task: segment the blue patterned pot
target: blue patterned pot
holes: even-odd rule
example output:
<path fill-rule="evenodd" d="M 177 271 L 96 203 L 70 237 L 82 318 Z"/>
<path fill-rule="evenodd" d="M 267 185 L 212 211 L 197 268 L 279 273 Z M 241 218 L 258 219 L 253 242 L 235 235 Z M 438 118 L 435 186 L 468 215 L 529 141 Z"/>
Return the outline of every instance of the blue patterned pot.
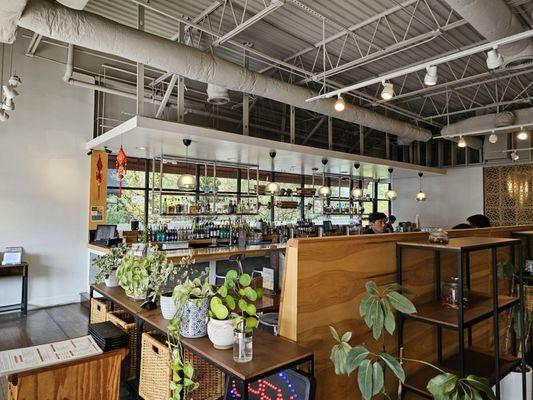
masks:
<path fill-rule="evenodd" d="M 207 335 L 207 318 L 209 306 L 209 299 L 205 298 L 203 299 L 191 299 L 184 305 L 180 329 L 180 335 L 187 338 L 199 338 Z"/>

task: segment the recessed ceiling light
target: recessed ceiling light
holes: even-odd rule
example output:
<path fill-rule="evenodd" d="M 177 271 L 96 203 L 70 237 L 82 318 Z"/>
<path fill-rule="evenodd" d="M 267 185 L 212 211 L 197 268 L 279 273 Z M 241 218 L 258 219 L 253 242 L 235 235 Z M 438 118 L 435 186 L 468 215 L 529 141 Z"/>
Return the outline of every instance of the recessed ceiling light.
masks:
<path fill-rule="evenodd" d="M 137 147 L 136 148 L 136 149 L 141 150 L 146 150 L 146 148 L 141 146 Z"/>

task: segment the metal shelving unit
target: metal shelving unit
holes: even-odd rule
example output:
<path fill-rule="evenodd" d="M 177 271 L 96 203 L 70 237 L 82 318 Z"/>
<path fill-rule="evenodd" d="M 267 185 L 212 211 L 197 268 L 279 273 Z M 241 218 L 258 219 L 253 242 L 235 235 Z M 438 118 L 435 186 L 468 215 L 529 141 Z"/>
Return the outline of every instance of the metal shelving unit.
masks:
<path fill-rule="evenodd" d="M 448 244 L 435 244 L 428 242 L 397 242 L 397 283 L 401 285 L 403 281 L 403 271 L 402 254 L 404 249 L 423 251 L 430 251 L 434 253 L 435 282 L 435 296 L 434 301 L 419 306 L 416 314 L 408 315 L 400 313 L 398 317 L 398 349 L 403 347 L 404 324 L 406 320 L 413 320 L 435 326 L 437 330 L 437 366 L 446 371 L 452 372 L 462 378 L 469 374 L 473 374 L 490 379 L 490 383 L 496 386 L 496 398 L 500 399 L 500 379 L 518 365 L 522 365 L 522 377 L 523 399 L 526 400 L 526 383 L 525 366 L 524 303 L 522 255 L 522 243 L 519 239 L 479 237 L 451 238 Z M 522 354 L 520 359 L 500 355 L 499 342 L 499 314 L 516 305 L 520 306 Z M 463 291 L 464 283 L 470 294 L 468 309 L 460 306 L 456 311 L 441 304 L 441 252 L 455 255 L 458 280 L 459 299 L 463 299 Z M 498 295 L 497 248 L 511 247 L 511 260 L 518 265 L 519 281 L 519 298 Z M 470 267 L 470 252 L 491 249 L 492 294 L 471 292 Z M 472 346 L 472 326 L 489 318 L 493 318 L 494 354 Z M 431 367 L 425 367 L 417 372 L 406 377 L 402 399 L 406 390 L 426 398 L 432 398 L 426 388 L 427 383 L 436 373 Z M 458 353 L 443 359 L 442 328 L 456 331 L 458 335 Z M 467 333 L 467 347 L 465 347 L 465 329 Z"/>

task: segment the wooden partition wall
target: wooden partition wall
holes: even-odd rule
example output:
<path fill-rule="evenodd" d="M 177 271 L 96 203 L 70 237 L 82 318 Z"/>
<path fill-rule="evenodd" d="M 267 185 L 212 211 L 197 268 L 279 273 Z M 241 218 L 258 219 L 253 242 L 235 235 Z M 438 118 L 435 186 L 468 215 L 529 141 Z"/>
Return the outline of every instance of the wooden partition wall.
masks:
<path fill-rule="evenodd" d="M 290 240 L 286 252 L 286 262 L 280 311 L 279 334 L 313 350 L 315 355 L 315 375 L 317 379 L 317 399 L 322 400 L 360 399 L 355 374 L 348 378 L 335 376 L 333 365 L 329 359 L 331 349 L 334 344 L 328 326 L 335 326 L 340 332 L 353 331 L 352 345 L 363 344 L 378 351 L 382 345 L 375 342 L 370 331 L 359 316 L 358 309 L 360 300 L 365 292 L 364 284 L 371 279 L 380 285 L 396 282 L 396 241 L 427 241 L 428 233 L 394 233 L 388 234 L 299 239 Z M 434 283 L 433 252 L 406 250 L 403 255 L 404 285 L 416 291 L 415 305 L 430 301 L 434 295 Z M 409 320 L 404 327 L 404 356 L 432 361 L 436 359 L 436 328 Z M 471 253 L 471 264 L 472 290 L 491 293 L 490 264 L 490 249 Z M 449 231 L 450 237 L 484 236 L 509 237 L 512 231 L 532 230 L 533 226 L 505 227 Z M 486 348 L 491 346 L 492 324 L 490 319 L 474 327 L 474 345 Z M 456 276 L 454 257 L 443 253 L 441 257 L 442 277 Z M 456 349 L 457 333 L 444 330 L 444 355 L 451 353 Z M 388 352 L 396 352 L 396 337 L 388 337 L 387 345 Z M 498 258 L 502 260 L 509 259 L 509 252 L 507 248 L 498 249 Z M 394 394 L 394 380 L 388 377 L 389 394 Z M 501 292 L 508 290 L 508 286 L 501 283 Z M 408 373 L 413 366 L 406 366 Z"/>

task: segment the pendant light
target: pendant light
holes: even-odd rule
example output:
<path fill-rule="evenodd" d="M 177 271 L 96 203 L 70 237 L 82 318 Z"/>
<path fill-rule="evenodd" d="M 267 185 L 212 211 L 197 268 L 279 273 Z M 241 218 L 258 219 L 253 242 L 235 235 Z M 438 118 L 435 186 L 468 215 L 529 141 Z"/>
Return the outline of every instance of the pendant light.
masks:
<path fill-rule="evenodd" d="M 517 135 L 517 139 L 522 141 L 527 140 L 528 136 L 528 132 L 521 127 L 521 128 L 518 134 Z"/>
<path fill-rule="evenodd" d="M 345 107 L 345 102 L 342 96 L 342 95 L 339 94 L 334 106 L 335 110 L 339 112 L 340 112 L 344 111 Z"/>
<path fill-rule="evenodd" d="M 351 192 L 351 197 L 354 199 L 359 199 L 363 197 L 363 189 L 359 187 L 355 187 Z M 354 167 L 356 170 L 357 175 L 359 175 L 358 170 L 360 166 L 360 164 L 355 162 Z M 359 186 L 359 185 L 360 184 L 356 185 Z"/>
<path fill-rule="evenodd" d="M 331 188 L 325 184 L 325 167 L 328 163 L 328 159 L 324 158 L 322 159 L 323 169 L 323 174 L 322 185 L 318 190 L 318 195 L 323 198 L 328 198 L 331 196 L 332 192 Z"/>
<path fill-rule="evenodd" d="M 437 66 L 428 66 L 426 69 L 426 74 L 424 78 L 424 84 L 428 86 L 433 86 L 437 84 L 438 79 Z"/>
<path fill-rule="evenodd" d="M 460 138 L 457 144 L 459 148 L 465 148 L 466 146 L 466 142 L 465 140 L 461 135 Z"/>
<path fill-rule="evenodd" d="M 498 141 L 498 137 L 494 132 L 493 130 L 492 132 L 488 139 L 490 143 L 494 144 Z"/>
<path fill-rule="evenodd" d="M 388 170 L 389 174 L 389 182 L 390 188 L 386 193 L 386 198 L 391 201 L 393 201 L 397 198 L 398 194 L 397 193 L 392 187 L 392 178 L 393 168 L 389 168 Z"/>
<path fill-rule="evenodd" d="M 178 179 L 177 185 L 179 189 L 186 191 L 192 191 L 196 189 L 196 177 L 193 175 L 187 173 L 182 175 Z M 186 159 L 185 161 L 187 170 L 188 166 L 188 149 L 192 141 L 189 139 L 183 139 L 183 143 L 186 147 Z"/>
<path fill-rule="evenodd" d="M 266 184 L 265 189 L 266 194 L 270 195 L 271 196 L 275 196 L 279 194 L 280 192 L 280 187 L 278 183 L 274 182 L 274 178 L 273 181 Z M 273 175 L 274 173 L 274 159 L 276 155 L 276 151 L 270 151 L 269 156 L 270 154 L 271 160 L 271 171 Z"/>
<path fill-rule="evenodd" d="M 494 69 L 498 68 L 503 65 L 504 61 L 503 57 L 499 52 L 497 47 L 495 47 L 487 53 L 486 63 L 488 69 Z"/>
<path fill-rule="evenodd" d="M 383 88 L 381 94 L 381 96 L 383 100 L 391 100 L 394 95 L 394 88 L 393 83 L 384 81 L 383 83 L 382 81 Z"/>
<path fill-rule="evenodd" d="M 422 187 L 422 179 L 423 173 L 421 172 L 418 173 L 419 179 L 419 191 L 416 196 L 416 200 L 420 202 L 423 201 L 427 200 L 427 196 L 425 192 L 423 192 Z"/>

